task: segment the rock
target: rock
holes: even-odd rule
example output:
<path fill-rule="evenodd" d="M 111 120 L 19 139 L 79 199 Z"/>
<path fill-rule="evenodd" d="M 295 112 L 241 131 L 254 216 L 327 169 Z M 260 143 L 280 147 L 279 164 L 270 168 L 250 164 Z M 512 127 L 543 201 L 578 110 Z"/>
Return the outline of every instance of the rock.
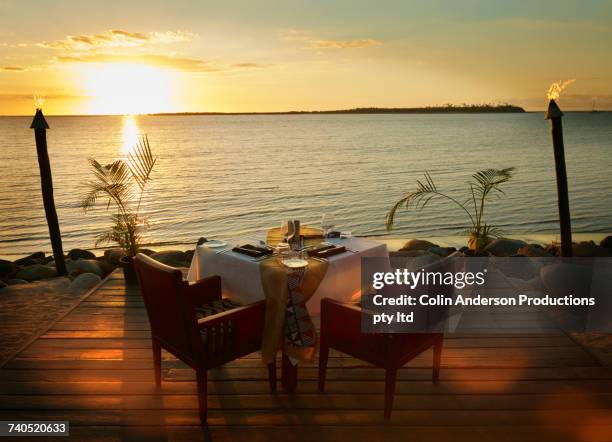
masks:
<path fill-rule="evenodd" d="M 560 256 L 561 252 L 560 251 L 560 245 L 556 243 L 551 243 L 553 244 L 547 244 L 544 248 L 544 250 L 552 256 Z"/>
<path fill-rule="evenodd" d="M 120 264 L 120 260 L 124 255 L 125 257 L 125 252 L 120 248 L 114 248 L 106 250 L 105 249 L 104 255 L 104 259 L 108 262 L 116 266 Z"/>
<path fill-rule="evenodd" d="M 406 268 L 413 271 L 427 266 L 442 259 L 441 256 L 430 252 L 426 250 L 410 250 L 406 251 L 400 250 L 401 251 L 391 252 L 389 254 L 391 258 L 405 258 L 405 263 L 402 265 Z"/>
<path fill-rule="evenodd" d="M 468 251 L 469 249 L 470 251 L 469 247 L 465 246 L 464 246 L 460 248 L 459 251 L 460 252 L 464 253 Z"/>
<path fill-rule="evenodd" d="M 190 261 L 184 252 L 176 250 L 169 250 L 155 253 L 151 257 L 156 260 L 167 265 L 175 267 L 187 267 L 190 265 Z"/>
<path fill-rule="evenodd" d="M 73 276 L 79 275 L 83 273 L 92 273 L 97 275 L 101 277 L 104 276 L 104 272 L 101 267 L 97 260 L 93 259 L 80 259 L 75 261 L 68 259 L 70 260 L 66 260 L 66 266 L 69 274 Z"/>
<path fill-rule="evenodd" d="M 0 289 L 2 289 L 8 286 L 9 285 L 4 282 L 5 281 L 0 280 Z"/>
<path fill-rule="evenodd" d="M 7 280 L 8 285 L 26 284 L 29 282 L 26 280 L 14 278 Z"/>
<path fill-rule="evenodd" d="M 17 269 L 16 265 L 12 262 L 11 261 L 3 260 L 0 259 L 0 276 L 8 276 L 14 274 Z"/>
<path fill-rule="evenodd" d="M 94 259 L 96 258 L 95 254 L 87 250 L 80 249 L 76 248 L 77 249 L 73 249 L 68 252 L 68 256 L 71 260 L 86 259 Z"/>
<path fill-rule="evenodd" d="M 429 249 L 428 250 L 429 252 L 434 253 L 443 257 L 449 256 L 450 254 L 454 253 L 457 249 L 453 247 L 440 247 L 436 246 Z"/>
<path fill-rule="evenodd" d="M 204 237 L 200 237 L 197 242 L 197 244 L 198 246 L 203 244 L 208 241 L 208 239 Z"/>
<path fill-rule="evenodd" d="M 434 247 L 438 247 L 438 245 L 425 240 L 416 239 L 412 239 L 407 241 L 404 245 L 399 251 L 422 250 L 428 250 Z"/>
<path fill-rule="evenodd" d="M 191 264 L 195 250 L 191 249 L 184 252 L 185 253 L 185 257 Z"/>
<path fill-rule="evenodd" d="M 25 267 L 30 266 L 36 264 L 45 264 L 45 252 L 36 252 L 30 255 L 19 259 L 15 261 L 15 265 Z"/>
<path fill-rule="evenodd" d="M 540 277 L 543 285 L 552 296 L 558 297 L 565 296 L 570 294 L 576 297 L 589 296 L 593 275 L 592 266 L 579 264 L 574 262 L 570 263 L 556 263 L 542 267 L 540 270 Z"/>
<path fill-rule="evenodd" d="M 585 242 L 575 243 L 572 246 L 572 255 L 575 257 L 606 257 L 610 255 L 608 249 L 597 245 L 592 241 L 583 241 Z"/>
<path fill-rule="evenodd" d="M 520 248 L 519 248 L 516 254 L 517 256 L 530 257 L 548 257 L 552 256 L 545 248 L 538 244 L 529 244 Z"/>
<path fill-rule="evenodd" d="M 612 256 L 612 236 L 608 236 L 601 240 L 599 246 L 608 249 L 609 252 Z"/>
<path fill-rule="evenodd" d="M 22 279 L 30 282 L 33 281 L 42 279 L 51 278 L 57 276 L 57 272 L 55 268 L 46 266 L 41 264 L 33 264 L 22 269 L 17 272 L 16 277 L 18 279 Z"/>
<path fill-rule="evenodd" d="M 104 276 L 105 276 L 111 273 L 116 267 L 116 266 L 108 262 L 103 259 L 98 259 L 97 262 L 102 271 Z"/>
<path fill-rule="evenodd" d="M 75 278 L 70 285 L 71 290 L 76 291 L 86 291 L 92 288 L 101 282 L 101 277 L 93 273 L 82 273 Z"/>
<path fill-rule="evenodd" d="M 506 238 L 497 238 L 490 243 L 485 247 L 483 251 L 492 255 L 500 257 L 507 257 L 511 256 L 516 255 L 518 250 L 522 247 L 527 245 L 527 243 L 521 240 L 510 239 Z"/>

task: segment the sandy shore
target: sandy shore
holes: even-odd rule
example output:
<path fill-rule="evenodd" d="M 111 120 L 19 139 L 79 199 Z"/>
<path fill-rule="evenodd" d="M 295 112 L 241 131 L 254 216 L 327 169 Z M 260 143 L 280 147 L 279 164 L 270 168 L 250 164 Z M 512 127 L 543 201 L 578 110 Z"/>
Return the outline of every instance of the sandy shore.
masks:
<path fill-rule="evenodd" d="M 70 279 L 61 277 L 25 284 L 21 284 L 9 286 L 3 289 L 0 294 L 0 366 L 2 366 L 11 355 L 18 350 L 30 340 L 48 328 L 50 324 L 59 318 L 74 306 L 79 303 L 82 297 L 88 290 L 83 289 L 77 290 L 70 287 Z"/>

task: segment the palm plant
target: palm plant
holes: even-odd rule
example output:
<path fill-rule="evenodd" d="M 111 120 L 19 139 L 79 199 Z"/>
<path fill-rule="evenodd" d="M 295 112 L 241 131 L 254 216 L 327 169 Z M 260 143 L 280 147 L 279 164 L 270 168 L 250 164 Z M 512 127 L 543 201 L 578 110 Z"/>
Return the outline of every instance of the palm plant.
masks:
<path fill-rule="evenodd" d="M 147 185 L 151 179 L 151 174 L 157 159 L 152 154 L 148 138 L 143 135 L 138 141 L 125 160 L 118 160 L 106 165 L 102 165 L 94 159 L 89 159 L 95 180 L 87 183 L 88 191 L 79 205 L 86 211 L 92 209 L 100 199 L 105 199 L 107 211 L 112 204 L 116 212 L 111 215 L 112 221 L 111 227 L 97 238 L 96 245 L 106 242 L 116 242 L 128 256 L 134 256 L 139 250 L 141 243 L 141 230 L 148 225 L 146 218 L 141 215 L 141 203 Z"/>
<path fill-rule="evenodd" d="M 463 202 L 445 193 L 439 191 L 430 174 L 425 171 L 424 180 L 417 180 L 417 186 L 416 190 L 405 194 L 400 200 L 396 202 L 387 215 L 386 222 L 388 231 L 392 230 L 397 211 L 403 206 L 408 209 L 413 208 L 417 210 L 423 210 L 431 200 L 435 198 L 448 200 L 461 209 L 467 216 L 471 225 L 467 230 L 469 236 L 468 245 L 472 250 L 479 251 L 489 243 L 492 237 L 498 237 L 501 233 L 500 229 L 484 222 L 483 217 L 486 203 L 492 196 L 501 197 L 504 193 L 500 186 L 512 178 L 514 167 L 502 169 L 487 169 L 479 171 L 472 175 L 472 180 L 468 182 L 469 188 L 469 197 Z"/>

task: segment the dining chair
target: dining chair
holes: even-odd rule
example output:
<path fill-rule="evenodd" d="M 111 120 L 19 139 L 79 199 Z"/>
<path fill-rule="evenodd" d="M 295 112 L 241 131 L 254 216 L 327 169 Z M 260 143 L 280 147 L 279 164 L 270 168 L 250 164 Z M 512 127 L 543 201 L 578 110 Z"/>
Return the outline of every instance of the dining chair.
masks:
<path fill-rule="evenodd" d="M 237 306 L 227 299 L 222 299 L 221 280 L 219 276 L 208 277 L 191 284 L 183 280 L 181 271 L 161 263 L 143 254 L 138 254 L 134 260 L 137 276 L 150 324 L 151 332 L 155 379 L 156 386 L 161 386 L 161 349 L 164 349 L 194 369 L 196 373 L 199 413 L 202 424 L 207 424 L 207 371 L 231 361 L 261 349 L 265 310 L 265 301 L 243 306 Z M 269 385 L 271 392 L 276 392 L 276 363 L 268 364 Z"/>
<path fill-rule="evenodd" d="M 384 416 L 385 422 L 390 419 L 394 397 L 395 387 L 398 369 L 429 348 L 433 347 L 433 372 L 432 379 L 434 383 L 438 382 L 443 344 L 443 333 L 362 333 L 362 309 L 360 305 L 343 303 L 329 298 L 323 298 L 321 304 L 319 374 L 318 387 L 320 392 L 324 392 L 329 349 L 333 348 L 343 353 L 385 369 Z"/>

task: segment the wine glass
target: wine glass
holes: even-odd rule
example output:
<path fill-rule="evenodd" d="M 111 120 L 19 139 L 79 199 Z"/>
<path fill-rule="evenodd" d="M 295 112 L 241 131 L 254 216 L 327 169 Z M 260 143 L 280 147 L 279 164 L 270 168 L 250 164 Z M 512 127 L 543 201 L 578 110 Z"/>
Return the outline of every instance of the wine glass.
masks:
<path fill-rule="evenodd" d="M 333 228 L 335 225 L 335 219 L 333 214 L 331 213 L 325 213 L 322 215 L 321 222 L 321 226 L 324 232 L 324 237 L 327 238 L 330 232 Z"/>

